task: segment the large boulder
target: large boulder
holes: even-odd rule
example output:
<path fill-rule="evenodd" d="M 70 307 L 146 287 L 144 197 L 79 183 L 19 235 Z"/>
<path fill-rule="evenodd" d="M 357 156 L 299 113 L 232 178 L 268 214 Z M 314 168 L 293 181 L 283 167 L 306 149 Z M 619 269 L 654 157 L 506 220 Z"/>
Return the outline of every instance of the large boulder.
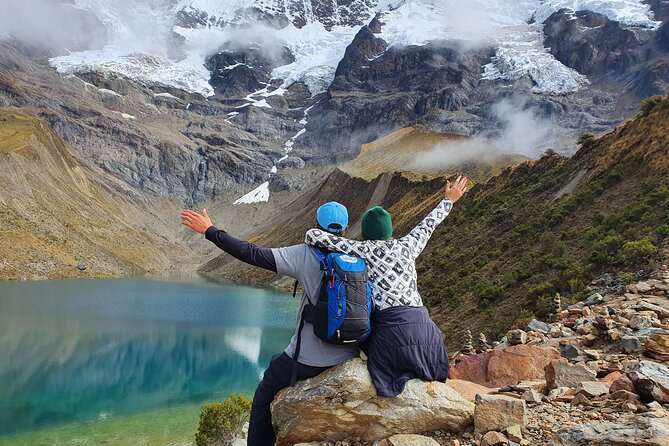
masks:
<path fill-rule="evenodd" d="M 576 424 L 557 432 L 559 445 L 570 446 L 602 445 L 611 446 L 628 446 L 632 445 L 643 446 L 669 446 L 669 419 L 652 413 L 638 415 L 619 422 L 612 422 Z"/>
<path fill-rule="evenodd" d="M 548 390 L 556 389 L 560 387 L 575 388 L 579 386 L 582 382 L 593 381 L 596 377 L 596 372 L 583 363 L 570 364 L 566 359 L 552 360 L 545 368 L 545 373 Z"/>
<path fill-rule="evenodd" d="M 510 427 L 518 425 L 524 428 L 527 423 L 526 404 L 524 400 L 501 395 L 482 395 L 480 394 L 476 396 L 475 421 L 475 432 L 482 435 L 491 431 L 502 431 Z"/>
<path fill-rule="evenodd" d="M 355 437 L 365 441 L 380 440 L 394 434 L 410 434 L 418 432 L 445 431 L 458 432 L 473 422 L 474 405 L 465 399 L 444 383 L 413 380 L 408 382 L 403 393 L 393 398 L 379 397 L 372 383 L 365 363 L 359 359 L 354 359 L 329 370 L 314 378 L 301 381 L 294 387 L 285 389 L 279 393 L 272 404 L 272 415 L 277 437 L 277 446 L 291 445 L 302 442 L 321 441 L 337 441 Z"/>
<path fill-rule="evenodd" d="M 465 380 L 489 387 L 500 387 L 508 385 L 515 385 L 522 381 L 544 378 L 544 369 L 552 360 L 561 357 L 557 349 L 524 345 L 518 345 L 497 350 L 497 349 L 476 355 L 465 357 L 457 362 L 451 369 L 451 378 Z"/>
<path fill-rule="evenodd" d="M 669 404 L 669 367 L 662 364 L 650 361 L 640 361 L 628 374 L 636 389 L 637 393 L 648 400 L 654 400 L 664 404 Z"/>

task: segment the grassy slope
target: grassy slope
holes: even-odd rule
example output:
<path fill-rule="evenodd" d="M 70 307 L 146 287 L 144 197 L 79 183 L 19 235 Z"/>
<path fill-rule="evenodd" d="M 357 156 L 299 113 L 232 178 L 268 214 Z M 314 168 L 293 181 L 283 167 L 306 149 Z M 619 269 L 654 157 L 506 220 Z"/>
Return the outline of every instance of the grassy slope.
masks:
<path fill-rule="evenodd" d="M 174 246 L 154 237 L 136 223 L 145 211 L 136 208 L 119 195 L 115 197 L 93 180 L 94 175 L 81 166 L 71 154 L 65 144 L 43 120 L 34 117 L 34 109 L 0 109 L 0 279 L 98 277 L 124 275 L 162 269 L 171 262 L 167 257 L 169 253 L 181 251 Z M 85 262 L 89 268 L 83 273 L 76 268 L 80 262 Z"/>
<path fill-rule="evenodd" d="M 365 179 L 369 181 L 386 172 L 411 170 L 417 177 L 439 177 L 452 172 L 466 172 L 475 182 L 482 182 L 506 168 L 520 163 L 529 159 L 521 155 L 510 155 L 501 153 L 495 148 L 484 142 L 460 135 L 441 133 L 413 128 L 403 128 L 377 140 L 362 146 L 358 157 L 342 165 L 340 169 L 349 175 Z M 456 160 L 466 157 L 467 152 L 476 151 L 475 162 L 462 160 L 447 168 L 431 163 L 416 164 L 416 159 L 422 155 L 436 158 Z"/>
<path fill-rule="evenodd" d="M 647 116 L 640 116 L 600 138 L 589 141 L 570 160 L 550 153 L 536 162 L 525 163 L 472 190 L 456 207 L 445 223 L 439 227 L 418 263 L 419 287 L 433 316 L 445 333 L 450 348 L 459 347 L 462 330 L 481 331 L 494 338 L 531 313 L 541 317 L 548 316 L 552 296 L 557 290 L 569 299 L 581 298 L 587 284 L 599 273 L 613 271 L 628 274 L 651 268 L 669 257 L 669 119 L 669 98 Z"/>

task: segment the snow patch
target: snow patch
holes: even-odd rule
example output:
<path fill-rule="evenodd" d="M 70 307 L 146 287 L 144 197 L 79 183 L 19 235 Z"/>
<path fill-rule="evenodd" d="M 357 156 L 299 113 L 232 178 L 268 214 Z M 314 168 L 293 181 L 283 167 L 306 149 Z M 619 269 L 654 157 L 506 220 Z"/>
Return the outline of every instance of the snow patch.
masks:
<path fill-rule="evenodd" d="M 99 88 L 98 91 L 99 93 L 114 96 L 120 97 L 122 96 L 118 93 L 112 90 L 103 88 Z"/>
<path fill-rule="evenodd" d="M 255 107 L 266 108 L 272 108 L 271 105 L 268 104 L 266 99 L 261 99 L 263 100 L 253 102 L 251 105 Z"/>
<path fill-rule="evenodd" d="M 158 93 L 154 94 L 154 97 L 171 99 L 176 100 L 180 100 L 179 98 L 169 93 L 165 92 L 163 93 Z"/>
<path fill-rule="evenodd" d="M 123 118 L 129 120 L 134 120 L 137 118 L 134 116 L 126 113 L 118 112 L 114 112 L 117 113 Z"/>
<path fill-rule="evenodd" d="M 266 181 L 259 186 L 255 189 L 236 200 L 233 204 L 235 205 L 242 204 L 250 204 L 262 202 L 268 202 L 270 194 L 269 187 L 269 181 Z"/>

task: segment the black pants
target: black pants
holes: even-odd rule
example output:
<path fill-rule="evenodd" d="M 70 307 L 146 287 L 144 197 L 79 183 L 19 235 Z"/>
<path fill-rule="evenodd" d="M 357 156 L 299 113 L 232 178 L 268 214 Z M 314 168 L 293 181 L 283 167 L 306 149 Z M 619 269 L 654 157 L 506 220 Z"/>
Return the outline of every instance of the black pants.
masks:
<path fill-rule="evenodd" d="M 247 446 L 274 446 L 276 438 L 271 419 L 270 405 L 278 392 L 290 385 L 293 368 L 293 360 L 284 352 L 273 357 L 254 395 L 250 416 Z M 299 363 L 298 368 L 298 379 L 306 379 L 316 376 L 331 367 L 313 367 Z"/>

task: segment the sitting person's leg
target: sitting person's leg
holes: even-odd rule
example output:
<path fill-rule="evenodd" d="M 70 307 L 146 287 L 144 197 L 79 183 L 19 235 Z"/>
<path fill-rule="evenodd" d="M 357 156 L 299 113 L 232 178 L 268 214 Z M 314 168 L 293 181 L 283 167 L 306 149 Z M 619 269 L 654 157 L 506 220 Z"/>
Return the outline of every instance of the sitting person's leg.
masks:
<path fill-rule="evenodd" d="M 290 385 L 293 368 L 293 361 L 285 352 L 273 357 L 254 395 L 249 422 L 248 446 L 274 446 L 276 438 L 272 423 L 270 405 L 278 392 Z M 316 376 L 330 367 L 314 367 L 298 363 L 298 379 L 306 379 Z"/>

